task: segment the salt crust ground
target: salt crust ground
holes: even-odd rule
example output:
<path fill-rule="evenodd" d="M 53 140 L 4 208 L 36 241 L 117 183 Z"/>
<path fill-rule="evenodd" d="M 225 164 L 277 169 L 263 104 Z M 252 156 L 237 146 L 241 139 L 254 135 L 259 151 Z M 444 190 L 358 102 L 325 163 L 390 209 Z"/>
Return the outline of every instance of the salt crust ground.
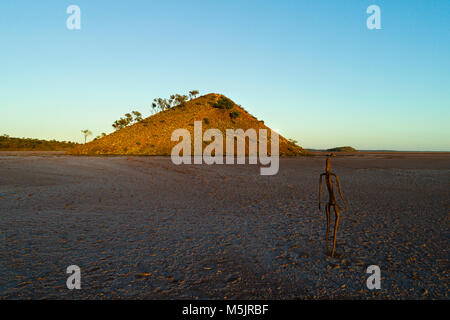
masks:
<path fill-rule="evenodd" d="M 325 214 L 317 209 L 318 178 L 324 167 L 324 160 L 322 156 L 281 159 L 279 173 L 275 176 L 260 176 L 258 165 L 173 165 L 168 157 L 77 157 L 51 153 L 0 153 L 0 299 L 136 298 L 141 299 L 294 299 L 439 298 L 448 299 L 449 243 L 450 154 L 365 154 L 333 158 L 331 167 L 340 176 L 349 211 L 343 212 L 338 233 L 337 258 L 328 257 L 325 252 Z M 72 264 L 80 265 L 82 274 L 82 289 L 71 291 L 66 288 L 66 267 Z M 369 291 L 365 284 L 367 265 L 380 265 L 382 278 L 382 290 Z"/>

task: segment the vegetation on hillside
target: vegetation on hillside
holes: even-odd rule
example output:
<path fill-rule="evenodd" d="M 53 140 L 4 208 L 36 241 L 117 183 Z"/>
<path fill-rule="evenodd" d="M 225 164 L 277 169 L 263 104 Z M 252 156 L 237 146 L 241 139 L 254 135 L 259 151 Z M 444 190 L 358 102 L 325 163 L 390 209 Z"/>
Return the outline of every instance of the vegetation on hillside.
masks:
<path fill-rule="evenodd" d="M 340 147 L 337 147 L 329 149 L 327 149 L 327 151 L 340 152 L 354 152 L 358 151 L 354 148 L 350 146 L 344 146 Z"/>
<path fill-rule="evenodd" d="M 170 96 L 170 97 L 166 99 L 160 98 L 155 98 L 153 101 L 152 105 L 153 113 L 161 112 L 174 107 L 179 106 L 183 106 L 186 102 L 191 100 L 195 98 L 199 94 L 199 90 L 191 90 L 188 95 L 174 94 Z"/>
<path fill-rule="evenodd" d="M 70 149 L 78 145 L 77 143 L 64 141 L 49 140 L 45 140 L 26 138 L 16 138 L 5 134 L 0 136 L 0 150 L 7 151 L 65 151 Z"/>
<path fill-rule="evenodd" d="M 102 131 L 101 135 L 96 136 L 94 139 L 95 140 L 105 137 L 107 134 L 103 132 Z"/>
<path fill-rule="evenodd" d="M 213 103 L 213 107 L 220 109 L 231 109 L 235 106 L 234 105 L 233 101 L 227 98 L 222 96 L 218 100 L 214 105 Z"/>
<path fill-rule="evenodd" d="M 126 113 L 124 118 L 121 117 L 120 119 L 115 121 L 112 125 L 112 126 L 115 130 L 119 130 L 133 123 L 138 122 L 143 120 L 142 115 L 140 112 L 136 111 L 132 111 L 130 115 L 130 113 Z"/>
<path fill-rule="evenodd" d="M 240 113 L 239 111 L 233 111 L 232 113 L 231 111 L 229 115 L 231 119 L 233 119 L 239 117 Z"/>
<path fill-rule="evenodd" d="M 174 94 L 167 98 L 157 98 L 153 99 L 152 108 L 151 112 L 154 114 L 179 106 L 183 106 L 186 102 L 191 100 L 195 98 L 199 94 L 199 90 L 191 90 L 188 95 Z M 115 121 L 112 126 L 115 130 L 119 130 L 124 128 L 135 123 L 143 121 L 143 118 L 141 113 L 137 111 L 131 111 L 131 113 L 126 113 L 125 117 L 121 117 L 120 119 Z M 96 139 L 101 138 L 99 135 Z"/>

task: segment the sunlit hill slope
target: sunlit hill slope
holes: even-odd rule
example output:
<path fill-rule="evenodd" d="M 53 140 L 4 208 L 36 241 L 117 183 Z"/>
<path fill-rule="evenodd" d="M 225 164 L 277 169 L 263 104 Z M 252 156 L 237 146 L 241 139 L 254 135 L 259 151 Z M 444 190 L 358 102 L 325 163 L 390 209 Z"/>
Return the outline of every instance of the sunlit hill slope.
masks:
<path fill-rule="evenodd" d="M 246 130 L 253 127 L 258 133 L 258 129 L 267 129 L 270 138 L 270 128 L 266 127 L 263 122 L 254 117 L 242 108 L 220 94 L 208 94 L 186 102 L 180 105 L 150 116 L 134 124 L 121 129 L 86 144 L 75 147 L 70 153 L 81 155 L 94 155 L 98 154 L 113 155 L 170 155 L 172 148 L 180 141 L 171 141 L 172 132 L 177 129 L 184 128 L 190 132 L 193 145 L 194 135 L 194 121 L 202 121 L 202 131 L 212 128 L 219 129 L 224 137 L 224 147 L 226 129 L 241 129 Z M 279 151 L 281 156 L 294 156 L 306 154 L 305 150 L 280 135 L 279 144 Z M 217 108 L 218 100 L 227 100 L 231 102 L 227 108 Z M 203 148 L 207 146 L 211 142 L 203 142 Z M 246 155 L 248 155 L 248 140 L 247 142 Z"/>

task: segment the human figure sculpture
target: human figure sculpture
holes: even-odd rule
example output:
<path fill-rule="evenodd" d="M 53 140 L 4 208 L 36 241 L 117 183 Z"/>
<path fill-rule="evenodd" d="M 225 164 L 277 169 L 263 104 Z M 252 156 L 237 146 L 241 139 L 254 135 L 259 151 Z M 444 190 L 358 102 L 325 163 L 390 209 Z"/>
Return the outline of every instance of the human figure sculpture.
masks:
<path fill-rule="evenodd" d="M 326 164 L 326 171 L 320 175 L 319 190 L 319 210 L 321 210 L 321 204 L 322 182 L 322 177 L 325 177 L 326 186 L 329 194 L 329 198 L 328 202 L 326 206 L 327 224 L 326 239 L 326 249 L 328 255 L 329 249 L 328 240 L 330 224 L 330 215 L 331 207 L 333 207 L 335 214 L 335 222 L 334 229 L 333 246 L 331 256 L 334 257 L 336 242 L 336 235 L 339 221 L 339 217 L 340 213 L 339 209 L 333 189 L 333 184 L 332 177 L 335 177 L 336 183 L 338 190 L 340 196 L 345 206 L 346 211 L 347 209 L 347 205 L 343 197 L 339 177 L 334 173 L 330 172 L 330 158 L 336 155 L 332 154 L 327 155 Z"/>

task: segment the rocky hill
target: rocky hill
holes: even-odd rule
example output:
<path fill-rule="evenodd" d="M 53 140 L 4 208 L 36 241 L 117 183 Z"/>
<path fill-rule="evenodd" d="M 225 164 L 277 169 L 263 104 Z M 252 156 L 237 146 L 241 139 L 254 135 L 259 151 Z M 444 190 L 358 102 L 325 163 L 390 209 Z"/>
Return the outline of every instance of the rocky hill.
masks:
<path fill-rule="evenodd" d="M 259 129 L 267 129 L 270 138 L 270 128 L 229 99 L 219 94 L 209 94 L 184 102 L 179 105 L 160 112 L 141 120 L 136 123 L 120 129 L 110 134 L 83 145 L 76 146 L 70 153 L 81 155 L 94 155 L 98 154 L 113 155 L 170 155 L 173 147 L 178 144 L 178 141 L 171 141 L 172 132 L 177 129 L 184 128 L 190 132 L 193 144 L 194 121 L 202 121 L 202 131 L 212 128 L 219 129 L 224 137 L 224 147 L 226 129 L 241 129 L 246 130 L 250 128 Z M 306 154 L 305 150 L 280 135 L 279 148 L 280 156 L 293 156 Z M 207 146 L 211 142 L 203 142 L 203 147 Z M 248 156 L 248 147 L 245 152 Z"/>

